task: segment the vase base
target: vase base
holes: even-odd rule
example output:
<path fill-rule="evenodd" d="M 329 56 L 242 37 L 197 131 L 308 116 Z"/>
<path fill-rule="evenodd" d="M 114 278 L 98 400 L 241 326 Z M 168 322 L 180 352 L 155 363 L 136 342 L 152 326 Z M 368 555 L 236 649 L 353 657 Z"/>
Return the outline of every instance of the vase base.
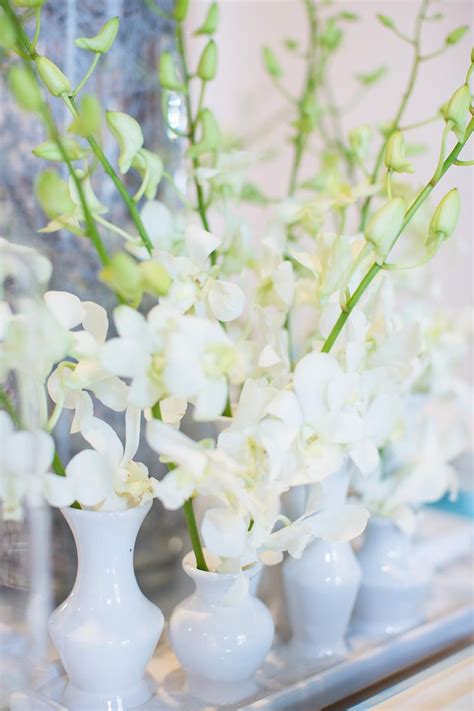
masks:
<path fill-rule="evenodd" d="M 120 689 L 111 693 L 95 693 L 84 691 L 68 682 L 63 692 L 61 702 L 67 707 L 68 711 L 122 711 L 132 709 L 141 705 L 148 701 L 151 697 L 154 690 L 155 684 L 148 674 L 143 680 L 136 685 L 127 689 Z"/>
<path fill-rule="evenodd" d="M 236 703 L 255 694 L 259 687 L 253 678 L 249 679 L 236 681 L 219 681 L 213 680 L 191 673 L 186 673 L 186 688 L 188 694 L 204 702 L 221 705 Z"/>

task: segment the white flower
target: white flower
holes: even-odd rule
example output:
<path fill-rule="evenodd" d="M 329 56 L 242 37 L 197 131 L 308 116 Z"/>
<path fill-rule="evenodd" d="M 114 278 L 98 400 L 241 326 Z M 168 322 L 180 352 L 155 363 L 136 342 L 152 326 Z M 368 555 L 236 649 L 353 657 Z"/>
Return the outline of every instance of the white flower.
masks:
<path fill-rule="evenodd" d="M 21 520 L 23 516 L 23 503 L 33 506 L 41 504 L 42 478 L 50 468 L 54 453 L 54 443 L 50 435 L 42 431 L 16 431 L 10 418 L 5 412 L 0 411 L 0 500 L 2 504 L 2 513 L 5 520 Z"/>
<path fill-rule="evenodd" d="M 157 480 L 148 476 L 148 471 L 144 464 L 133 461 L 139 442 L 141 413 L 137 409 L 129 408 L 126 413 L 126 443 L 124 448 L 114 430 L 99 418 L 91 417 L 82 423 L 81 434 L 94 448 L 82 451 L 73 457 L 66 468 L 66 477 L 46 475 L 44 485 L 45 495 L 51 505 L 62 507 L 68 506 L 77 501 L 82 507 L 100 510 L 118 510 L 142 504 L 156 496 Z"/>

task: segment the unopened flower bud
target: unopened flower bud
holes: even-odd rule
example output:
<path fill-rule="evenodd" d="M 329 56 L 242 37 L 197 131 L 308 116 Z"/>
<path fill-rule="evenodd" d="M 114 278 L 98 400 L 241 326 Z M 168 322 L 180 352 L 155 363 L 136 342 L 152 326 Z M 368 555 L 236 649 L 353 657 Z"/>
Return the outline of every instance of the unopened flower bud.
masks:
<path fill-rule="evenodd" d="M 71 85 L 68 79 L 55 63 L 46 57 L 42 56 L 38 56 L 35 61 L 40 76 L 46 87 L 54 97 L 65 93 L 67 94 L 71 92 Z"/>
<path fill-rule="evenodd" d="M 163 52 L 160 57 L 159 68 L 159 80 L 162 87 L 172 91 L 180 91 L 183 87 L 182 83 L 180 80 L 177 73 L 174 60 L 172 56 L 169 52 Z"/>
<path fill-rule="evenodd" d="M 107 125 L 119 144 L 120 152 L 118 162 L 121 173 L 126 173 L 129 169 L 134 158 L 143 145 L 144 140 L 141 128 L 137 121 L 132 117 L 125 113 L 121 112 L 106 111 L 106 117 Z"/>
<path fill-rule="evenodd" d="M 430 247 L 439 242 L 448 239 L 452 234 L 458 221 L 460 213 L 460 199 L 458 191 L 455 187 L 445 195 L 438 205 L 434 213 L 430 222 L 426 246 Z"/>
<path fill-rule="evenodd" d="M 145 261 L 140 263 L 139 267 L 142 278 L 142 284 L 144 291 L 155 296 L 161 296 L 167 294 L 172 282 L 170 276 L 164 267 L 157 262 L 151 261 Z"/>
<path fill-rule="evenodd" d="M 402 227 L 406 208 L 405 200 L 402 198 L 393 198 L 376 212 L 372 217 L 366 229 L 365 236 L 366 240 L 372 244 L 375 250 L 377 263 L 382 264 L 393 245 Z"/>
<path fill-rule="evenodd" d="M 385 153 L 385 164 L 388 169 L 398 173 L 414 173 L 414 168 L 405 158 L 405 143 L 403 134 L 398 130 L 391 134 L 387 142 Z"/>
<path fill-rule="evenodd" d="M 144 187 L 144 194 L 149 201 L 155 198 L 157 189 L 163 175 L 164 168 L 163 163 L 159 155 L 146 149 L 142 148 L 137 154 L 133 160 L 132 167 L 139 173 L 143 180 L 146 178 L 146 184 Z"/>
<path fill-rule="evenodd" d="M 28 111 L 40 111 L 42 104 L 42 99 L 40 90 L 34 76 L 25 68 L 16 64 L 9 71 L 8 77 L 10 89 L 20 107 Z"/>
<path fill-rule="evenodd" d="M 16 40 L 16 32 L 8 16 L 2 11 L 0 13 L 0 47 L 9 50 L 14 48 Z"/>
<path fill-rule="evenodd" d="M 109 51 L 115 40 L 119 27 L 120 22 L 118 16 L 110 19 L 106 22 L 95 36 L 88 38 L 84 37 L 75 39 L 75 43 L 79 48 L 98 53 L 103 54 Z"/>
<path fill-rule="evenodd" d="M 217 69 L 217 48 L 214 40 L 209 40 L 203 51 L 198 64 L 197 75 L 204 81 L 212 81 L 215 77 Z"/>
<path fill-rule="evenodd" d="M 218 6 L 217 2 L 213 2 L 210 6 L 203 24 L 196 32 L 195 34 L 200 35 L 210 35 L 214 34 L 217 28 L 218 22 Z"/>
<path fill-rule="evenodd" d="M 174 16 L 177 21 L 180 22 L 184 21 L 188 12 L 189 0 L 176 0 L 174 10 Z"/>
<path fill-rule="evenodd" d="M 108 265 L 102 269 L 100 276 L 101 280 L 124 299 L 128 304 L 135 308 L 140 304 L 143 295 L 142 280 L 140 269 L 136 261 L 129 255 L 123 252 L 119 252 L 114 255 Z"/>
<path fill-rule="evenodd" d="M 269 75 L 278 78 L 282 76 L 282 71 L 279 62 L 270 47 L 264 47 L 262 51 L 263 59 L 265 68 Z"/>
<path fill-rule="evenodd" d="M 63 156 L 57 142 L 52 140 L 48 140 L 39 145 L 31 151 L 36 156 L 40 158 L 54 162 L 63 162 L 64 160 Z M 73 161 L 81 159 L 87 156 L 87 152 L 74 138 L 66 136 L 60 139 L 62 147 L 70 161 Z"/>
<path fill-rule="evenodd" d="M 94 96 L 89 94 L 85 94 L 80 103 L 78 110 L 78 114 L 68 127 L 68 131 L 75 134 L 83 137 L 87 137 L 93 135 L 99 135 L 101 130 L 102 118 L 103 111 L 98 99 Z"/>
<path fill-rule="evenodd" d="M 364 125 L 354 129 L 349 132 L 349 140 L 352 151 L 356 155 L 358 159 L 363 160 L 367 157 L 370 146 L 370 142 L 372 137 L 372 130 L 369 125 Z"/>
<path fill-rule="evenodd" d="M 460 142 L 463 139 L 469 116 L 469 112 L 471 101 L 471 96 L 469 86 L 465 84 L 456 90 L 449 101 L 443 108 L 443 114 L 446 121 L 451 121 L 453 125 L 453 130 Z"/>

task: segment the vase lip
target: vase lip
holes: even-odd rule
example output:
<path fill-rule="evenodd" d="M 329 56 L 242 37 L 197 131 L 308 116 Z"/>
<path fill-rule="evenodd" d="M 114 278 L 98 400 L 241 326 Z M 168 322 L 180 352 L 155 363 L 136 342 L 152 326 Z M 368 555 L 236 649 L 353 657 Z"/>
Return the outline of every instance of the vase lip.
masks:
<path fill-rule="evenodd" d="M 222 581 L 234 581 L 240 573 L 245 574 L 250 580 L 261 571 L 262 565 L 259 561 L 256 561 L 247 568 L 239 572 L 231 573 L 222 573 L 214 570 L 208 571 L 204 571 L 197 568 L 194 551 L 189 551 L 184 557 L 182 561 L 183 570 L 191 577 L 195 579 Z M 219 557 L 204 548 L 204 554 L 208 561 L 211 557 L 214 561 Z"/>
<path fill-rule="evenodd" d="M 59 508 L 64 516 L 80 517 L 83 518 L 91 517 L 95 520 L 100 518 L 109 520 L 112 518 L 129 518 L 140 515 L 144 510 L 146 514 L 151 508 L 153 502 L 151 500 L 137 506 L 133 506 L 122 510 L 112 510 L 98 511 L 73 508 L 72 506 L 63 507 Z"/>

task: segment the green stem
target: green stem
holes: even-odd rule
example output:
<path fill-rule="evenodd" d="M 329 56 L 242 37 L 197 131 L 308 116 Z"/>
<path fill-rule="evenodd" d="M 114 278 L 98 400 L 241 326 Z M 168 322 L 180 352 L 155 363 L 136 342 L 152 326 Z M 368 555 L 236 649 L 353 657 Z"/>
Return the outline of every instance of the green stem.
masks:
<path fill-rule="evenodd" d="M 468 125 L 463 139 L 457 143 L 442 165 L 438 175 L 434 175 L 427 185 L 422 189 L 405 214 L 402 226 L 393 241 L 387 254 L 389 254 L 400 237 L 415 214 L 450 167 L 454 164 L 463 148 L 474 131 L 474 117 Z M 342 311 L 334 326 L 322 347 L 322 352 L 329 352 L 334 344 L 354 308 L 375 277 L 384 266 L 384 265 L 373 264 L 363 278 L 352 296 L 346 304 L 346 309 Z"/>
<path fill-rule="evenodd" d="M 74 98 L 80 92 L 94 71 L 101 56 L 101 53 L 96 52 L 93 60 L 88 70 L 81 81 L 78 85 L 73 92 Z"/>
<path fill-rule="evenodd" d="M 37 7 L 35 10 L 35 19 L 36 23 L 34 36 L 31 45 L 32 51 L 35 51 L 36 47 L 39 37 L 41 25 L 41 7 Z"/>
<path fill-rule="evenodd" d="M 413 92 L 418 74 L 420 62 L 420 46 L 422 25 L 425 13 L 430 0 L 422 0 L 420 6 L 415 22 L 415 33 L 413 41 L 414 53 L 407 87 L 402 97 L 401 103 L 391 124 L 391 130 L 383 142 L 377 155 L 375 165 L 370 180 L 371 184 L 376 183 L 382 164 L 388 139 L 393 132 L 397 130 L 406 109 L 409 100 Z M 361 218 L 359 227 L 359 231 L 363 232 L 366 226 L 369 214 L 369 209 L 371 202 L 373 196 L 368 196 L 364 202 L 361 211 Z"/>
<path fill-rule="evenodd" d="M 16 427 L 20 428 L 20 420 L 10 396 L 4 388 L 0 384 L 0 409 L 5 411 L 9 416 Z"/>
<path fill-rule="evenodd" d="M 468 161 L 460 160 L 456 160 L 454 163 L 454 165 L 461 167 L 466 167 L 473 166 L 474 164 L 474 160 L 466 160 Z"/>
<path fill-rule="evenodd" d="M 177 47 L 181 60 L 182 64 L 184 87 L 185 87 L 184 94 L 189 130 L 189 143 L 193 148 L 196 143 L 196 125 L 198 117 L 198 112 L 193 119 L 193 115 L 190 94 L 190 73 L 188 68 L 184 37 L 182 24 L 176 21 L 176 37 Z M 196 175 L 196 172 L 200 166 L 199 158 L 193 156 L 192 161 L 194 176 L 193 178 L 195 186 L 197 201 L 197 210 L 203 226 L 206 231 L 210 231 L 209 223 L 203 190 Z M 203 94 L 203 87 L 201 87 L 201 98 Z"/>
<path fill-rule="evenodd" d="M 192 498 L 190 498 L 184 503 L 183 508 L 186 521 L 192 545 L 196 560 L 196 563 L 198 570 L 209 572 L 209 569 L 206 562 L 195 517 Z"/>

